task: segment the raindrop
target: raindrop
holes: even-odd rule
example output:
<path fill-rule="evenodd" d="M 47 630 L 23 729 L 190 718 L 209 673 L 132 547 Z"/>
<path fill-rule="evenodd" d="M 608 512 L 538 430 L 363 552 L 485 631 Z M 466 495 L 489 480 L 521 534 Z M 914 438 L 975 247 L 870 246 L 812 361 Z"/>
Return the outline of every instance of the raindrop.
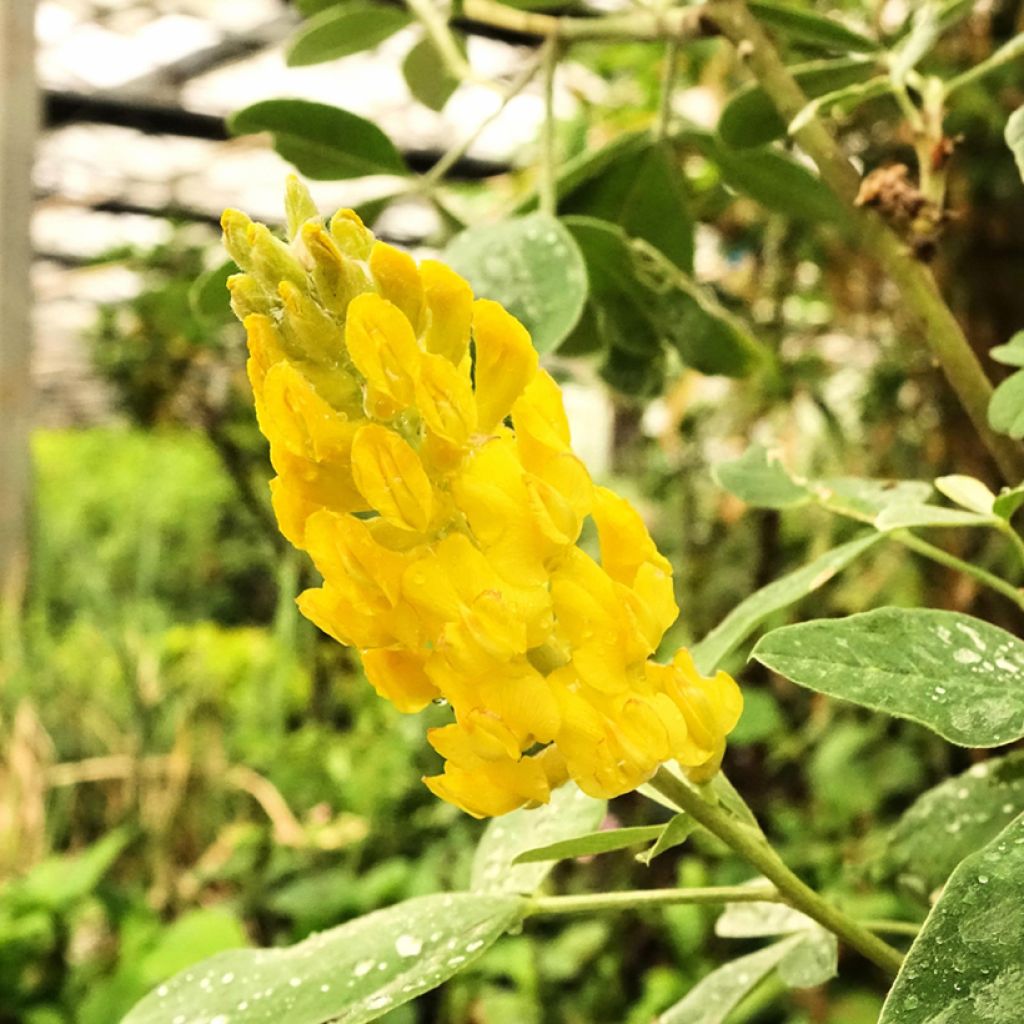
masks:
<path fill-rule="evenodd" d="M 231 971 L 226 973 L 221 976 L 221 983 L 228 984 L 234 980 L 234 975 Z"/>
<path fill-rule="evenodd" d="M 374 1010 L 383 1008 L 389 1005 L 392 1001 L 392 997 L 385 994 L 379 994 L 368 1000 L 366 1004 L 368 1009 Z"/>
<path fill-rule="evenodd" d="M 362 961 L 355 966 L 354 973 L 356 977 L 360 977 L 364 976 L 372 970 L 375 964 L 374 959 L 372 959 Z"/>
<path fill-rule="evenodd" d="M 396 951 L 400 957 L 411 957 L 416 956 L 421 952 L 423 944 L 422 940 L 411 935 L 403 934 L 396 939 L 395 946 Z"/>
<path fill-rule="evenodd" d="M 297 987 L 301 985 L 302 979 L 298 977 L 292 977 L 289 981 L 289 985 L 292 987 Z"/>
<path fill-rule="evenodd" d="M 989 881 L 989 877 L 986 875 L 978 875 L 978 882 L 981 884 L 987 884 Z"/>

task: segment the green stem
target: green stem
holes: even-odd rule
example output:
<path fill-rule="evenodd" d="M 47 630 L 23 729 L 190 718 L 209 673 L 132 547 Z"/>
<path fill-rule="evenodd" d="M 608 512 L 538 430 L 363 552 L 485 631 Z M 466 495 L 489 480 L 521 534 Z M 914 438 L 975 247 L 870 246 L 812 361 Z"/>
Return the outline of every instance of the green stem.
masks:
<path fill-rule="evenodd" d="M 560 54 L 560 46 L 556 36 L 550 36 L 546 43 L 542 55 L 542 67 L 544 106 L 545 111 L 541 139 L 541 162 L 538 195 L 540 210 L 552 216 L 556 213 L 557 197 L 556 125 L 554 107 L 554 82 Z"/>
<path fill-rule="evenodd" d="M 920 932 L 922 925 L 912 922 L 884 919 L 867 919 L 860 922 L 863 927 L 875 933 L 905 936 L 915 938 Z"/>
<path fill-rule="evenodd" d="M 678 38 L 673 38 L 666 44 L 663 69 L 660 87 L 660 103 L 654 133 L 656 140 L 660 141 L 666 138 L 670 133 L 673 114 L 672 102 L 678 67 L 679 49 L 680 45 Z"/>
<path fill-rule="evenodd" d="M 944 566 L 969 575 L 1006 597 L 1024 612 L 1024 592 L 986 570 L 965 561 L 922 539 L 906 530 L 896 530 L 886 535 L 912 550 Z"/>
<path fill-rule="evenodd" d="M 1010 542 L 1016 554 L 1022 565 L 1024 565 L 1024 541 L 1019 534 L 1007 520 L 999 518 L 996 527 Z"/>
<path fill-rule="evenodd" d="M 806 914 L 894 977 L 899 970 L 903 955 L 827 901 L 795 875 L 757 831 L 732 816 L 720 806 L 707 803 L 698 792 L 662 767 L 649 783 L 667 797 L 761 872 L 778 890 L 788 904 Z"/>
<path fill-rule="evenodd" d="M 944 86 L 944 93 L 947 98 L 960 89 L 1024 55 L 1024 31 L 1006 43 L 983 61 L 959 75 L 947 81 Z"/>
<path fill-rule="evenodd" d="M 696 38 L 712 34 L 713 30 L 701 6 L 680 8 L 639 10 L 590 18 L 558 17 L 537 12 L 520 10 L 492 0 L 463 0 L 462 10 L 465 17 L 490 26 L 540 38 L 556 37 L 567 42 L 590 40 L 626 40 L 645 41 Z"/>
<path fill-rule="evenodd" d="M 773 885 L 743 885 L 702 888 L 657 889 L 532 898 L 527 903 L 526 916 L 633 910 L 649 907 L 679 905 L 719 904 L 743 902 L 783 902 L 783 898 Z"/>
<path fill-rule="evenodd" d="M 486 84 L 473 70 L 461 51 L 444 14 L 432 0 L 406 0 L 408 7 L 419 20 L 445 65 L 454 77 L 463 82 L 470 81 Z"/>
<path fill-rule="evenodd" d="M 963 331 L 942 297 L 930 271 L 913 256 L 906 243 L 874 212 L 860 207 L 859 237 L 864 248 L 872 254 L 897 286 L 903 304 L 940 365 L 948 381 L 1008 483 L 1016 485 L 1024 476 L 1024 452 L 1018 444 L 995 432 L 988 426 L 987 409 L 993 388 Z M 767 34 L 742 0 L 711 0 L 701 8 L 744 57 L 750 68 L 786 122 L 791 123 L 809 103 L 806 96 L 785 65 Z M 822 178 L 840 198 L 855 206 L 861 178 L 821 119 L 812 116 L 795 134 L 796 141 L 817 165 Z"/>
<path fill-rule="evenodd" d="M 481 121 L 469 135 L 449 149 L 419 180 L 418 186 L 431 190 L 469 150 L 482 134 L 503 112 L 511 100 L 517 96 L 531 81 L 541 66 L 541 60 L 535 60 L 530 63 L 509 85 L 502 95 L 499 104 L 494 111 Z"/>

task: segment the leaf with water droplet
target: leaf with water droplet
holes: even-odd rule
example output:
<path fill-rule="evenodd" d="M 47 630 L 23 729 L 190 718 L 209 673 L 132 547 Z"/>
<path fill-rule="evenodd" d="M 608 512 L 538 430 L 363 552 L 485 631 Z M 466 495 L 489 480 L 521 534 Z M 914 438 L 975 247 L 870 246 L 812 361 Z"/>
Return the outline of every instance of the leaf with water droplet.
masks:
<path fill-rule="evenodd" d="M 497 300 L 526 326 L 538 351 L 544 353 L 552 351 L 568 336 L 579 319 L 587 297 L 587 277 L 583 258 L 571 234 L 554 218 L 544 213 L 535 213 L 494 224 L 468 228 L 452 239 L 445 251 L 445 260 L 469 281 L 477 297 Z"/>
<path fill-rule="evenodd" d="M 375 912 L 282 949 L 226 951 L 187 969 L 143 999 L 125 1018 L 122 1024 L 321 1024 L 329 1019 L 334 1024 L 365 1024 L 440 984 L 476 959 L 521 917 L 524 902 L 515 895 L 458 893 L 420 897 Z"/>
<path fill-rule="evenodd" d="M 911 948 L 883 1008 L 879 1024 L 1019 1024 L 1024 1003 L 1024 815 L 1020 815 L 982 849 L 965 859 L 955 870 Z"/>
<path fill-rule="evenodd" d="M 584 835 L 594 830 L 604 817 L 607 802 L 586 796 L 574 784 L 570 783 L 554 791 L 550 803 L 538 808 L 514 811 L 489 822 L 478 845 L 473 862 L 471 876 L 471 889 L 477 892 L 494 893 L 534 893 L 556 862 L 552 860 L 536 863 L 515 863 L 517 858 L 527 851 Z"/>
<path fill-rule="evenodd" d="M 813 621 L 780 628 L 762 638 L 751 655 L 772 670 L 809 689 L 924 724 L 953 743 L 973 747 L 993 747 L 1024 737 L 1024 642 L 994 625 L 959 613 L 926 609 L 885 608 L 840 619 Z"/>
<path fill-rule="evenodd" d="M 878 878 L 895 878 L 905 887 L 925 899 L 944 882 L 962 859 L 988 842 L 1024 809 L 1024 752 L 1015 752 L 1003 757 L 981 762 L 959 775 L 946 780 L 924 794 L 908 809 L 889 833 L 887 846 L 877 871 Z"/>

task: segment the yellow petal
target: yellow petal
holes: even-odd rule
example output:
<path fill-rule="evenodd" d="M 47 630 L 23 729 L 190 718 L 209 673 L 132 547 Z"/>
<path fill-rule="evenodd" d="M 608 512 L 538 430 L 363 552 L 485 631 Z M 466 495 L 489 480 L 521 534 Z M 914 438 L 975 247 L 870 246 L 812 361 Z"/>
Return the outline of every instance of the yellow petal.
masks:
<path fill-rule="evenodd" d="M 476 410 L 472 388 L 469 378 L 441 355 L 425 354 L 422 359 L 419 376 L 415 386 L 415 403 L 429 429 L 438 437 L 455 446 L 464 446 L 476 427 Z"/>
<path fill-rule="evenodd" d="M 473 333 L 476 354 L 475 375 L 477 411 L 479 430 L 486 432 L 492 431 L 510 411 L 513 404 L 536 373 L 538 358 L 527 330 L 498 303 L 487 300 L 477 300 L 473 307 Z"/>
<path fill-rule="evenodd" d="M 357 488 L 369 504 L 388 522 L 400 528 L 424 532 L 430 524 L 433 511 L 433 494 L 431 485 L 419 457 L 409 444 L 396 433 L 376 424 L 362 426 L 356 433 L 352 445 L 352 471 Z"/>
<path fill-rule="evenodd" d="M 466 281 L 444 264 L 431 260 L 425 260 L 419 265 L 428 317 L 424 338 L 425 349 L 429 352 L 441 355 L 457 366 L 468 349 L 473 311 L 473 301 L 472 290 Z"/>
<path fill-rule="evenodd" d="M 379 648 L 361 651 L 361 657 L 366 676 L 379 695 L 393 704 L 400 712 L 413 713 L 420 711 L 430 702 L 440 696 L 439 692 L 423 671 L 423 657 L 401 648 Z"/>
<path fill-rule="evenodd" d="M 349 306 L 345 330 L 346 346 L 354 364 L 374 390 L 388 397 L 401 409 L 413 403 L 421 353 L 410 323 L 398 307 L 372 292 L 355 298 Z"/>
<path fill-rule="evenodd" d="M 381 295 L 396 306 L 405 316 L 415 332 L 419 333 L 424 312 L 424 289 L 414 260 L 409 254 L 378 240 L 374 245 L 369 256 L 370 271 Z"/>

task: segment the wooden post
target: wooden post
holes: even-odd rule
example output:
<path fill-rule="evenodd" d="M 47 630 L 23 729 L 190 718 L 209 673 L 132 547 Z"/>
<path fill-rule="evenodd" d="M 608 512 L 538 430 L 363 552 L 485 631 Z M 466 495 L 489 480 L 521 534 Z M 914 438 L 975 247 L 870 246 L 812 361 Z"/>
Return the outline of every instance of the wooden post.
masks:
<path fill-rule="evenodd" d="M 30 234 L 33 153 L 38 117 L 34 62 L 34 0 L 1 0 L 0 5 L 0 602 L 20 600 L 27 572 L 30 477 L 29 437 L 32 408 L 30 372 L 31 331 L 30 320 L 31 295 L 30 284 L 31 249 Z"/>

